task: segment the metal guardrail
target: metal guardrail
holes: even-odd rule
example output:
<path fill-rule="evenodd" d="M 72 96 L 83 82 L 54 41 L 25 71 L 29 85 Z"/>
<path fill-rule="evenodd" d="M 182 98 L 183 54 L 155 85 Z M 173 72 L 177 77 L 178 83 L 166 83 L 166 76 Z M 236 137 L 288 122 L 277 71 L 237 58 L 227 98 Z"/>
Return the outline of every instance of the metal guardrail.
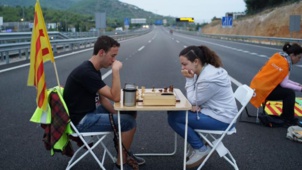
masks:
<path fill-rule="evenodd" d="M 32 32 L 15 32 L 11 33 L 0 33 L 0 44 L 17 43 L 26 42 L 30 42 L 31 38 Z M 68 39 L 69 37 L 62 33 L 58 32 L 48 32 L 50 39 Z"/>
<path fill-rule="evenodd" d="M 105 32 L 98 32 L 94 31 L 88 32 L 62 32 L 52 31 L 48 32 L 48 33 L 50 40 L 62 39 L 79 38 L 97 37 L 99 35 L 116 35 L 116 34 L 120 35 L 131 34 L 138 31 L 143 31 L 141 30 L 126 30 L 128 31 L 123 31 L 115 32 L 117 31 Z M 0 44 L 17 43 L 26 42 L 30 42 L 32 34 L 32 32 L 13 32 L 9 33 L 0 33 Z"/>
<path fill-rule="evenodd" d="M 12 62 L 12 60 L 18 60 L 16 61 L 25 60 L 29 60 L 30 52 L 30 42 L 23 42 L 19 43 L 16 43 L 0 44 L 0 65 L 3 64 L 8 64 Z M 66 39 L 50 40 L 52 47 L 54 55 L 55 55 L 62 52 L 68 52 L 68 51 L 72 52 L 76 50 L 88 48 L 93 46 L 95 41 L 96 41 L 97 37 L 90 37 L 88 38 L 78 38 Z M 129 33 L 109 35 L 112 37 L 117 40 L 121 40 L 145 34 L 151 31 L 151 29 L 147 29 L 149 30 L 142 30 Z M 27 33 L 22 33 L 24 34 L 20 34 L 20 37 L 24 37 L 28 36 Z"/>
<path fill-rule="evenodd" d="M 302 44 L 302 39 L 292 38 L 273 37 L 255 36 L 234 35 L 216 34 L 203 34 L 199 32 L 188 31 L 180 30 L 176 30 L 174 31 L 186 34 L 205 37 L 232 41 L 238 41 L 252 43 L 269 45 L 278 46 L 283 46 L 285 42 Z"/>
<path fill-rule="evenodd" d="M 246 36 L 228 35 L 219 35 L 203 34 L 202 36 L 211 38 L 215 38 L 234 41 L 239 41 L 253 43 L 269 45 L 281 46 L 285 44 L 284 43 L 288 42 L 291 43 L 297 43 L 301 45 L 302 43 L 302 39 L 290 38 L 272 37 L 254 36 Z"/>

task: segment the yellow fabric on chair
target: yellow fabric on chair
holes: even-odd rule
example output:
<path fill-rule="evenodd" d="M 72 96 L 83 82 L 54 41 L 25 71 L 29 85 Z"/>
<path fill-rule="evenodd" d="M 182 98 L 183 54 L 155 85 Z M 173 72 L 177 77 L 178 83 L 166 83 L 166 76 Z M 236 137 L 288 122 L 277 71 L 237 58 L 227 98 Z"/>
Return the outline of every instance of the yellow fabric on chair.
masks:
<path fill-rule="evenodd" d="M 283 107 L 282 101 L 267 101 L 265 106 L 265 110 L 266 114 L 271 115 L 280 116 L 282 112 L 282 105 Z M 302 114 L 302 98 L 298 97 L 296 98 L 295 111 L 295 116 L 300 116 L 301 118 Z"/>
<path fill-rule="evenodd" d="M 48 103 L 47 110 L 48 111 L 42 111 L 44 110 L 38 107 L 37 107 L 33 115 L 30 120 L 32 122 L 41 124 L 43 128 L 45 133 L 44 134 L 43 140 L 45 144 L 47 149 L 50 149 L 51 155 L 54 155 L 54 151 L 57 150 L 62 151 L 64 154 L 66 148 L 69 144 L 69 135 L 74 133 L 74 132 L 71 128 L 69 122 L 69 120 L 66 120 L 66 124 L 61 121 L 60 120 L 61 124 L 56 124 L 52 118 L 52 109 L 50 103 Z M 64 107 L 64 111 L 59 115 L 65 115 L 69 116 L 67 107 L 63 99 L 62 93 L 64 88 L 57 86 L 47 90 L 47 99 L 50 100 L 51 93 L 56 93 L 59 101 L 60 99 L 62 107 Z M 72 150 L 69 150 L 67 155 L 68 155 L 72 156 L 73 152 L 72 148 L 68 148 Z M 59 128 L 58 125 L 60 126 L 64 126 L 64 129 Z M 59 119 L 55 118 L 55 120 L 59 120 L 60 118 Z M 47 131 L 47 135 L 45 134 Z"/>
<path fill-rule="evenodd" d="M 76 127 L 73 123 L 69 118 L 69 112 L 66 104 L 63 98 L 63 92 L 64 88 L 56 86 L 56 87 L 49 89 L 47 94 L 50 99 L 52 95 L 51 91 L 52 92 L 56 92 L 59 98 L 55 99 L 59 99 L 64 108 L 66 113 L 65 113 L 68 117 L 68 121 L 64 132 L 56 142 L 51 150 L 51 155 L 53 155 L 55 150 L 63 150 L 69 141 L 69 135 L 75 138 L 79 138 L 82 143 L 82 145 L 72 154 L 67 166 L 66 169 L 69 170 L 87 155 L 90 154 L 94 158 L 96 162 L 100 167 L 100 168 L 104 170 L 106 168 L 104 167 L 105 157 L 108 155 L 115 164 L 116 158 L 112 154 L 103 142 L 104 139 L 109 135 L 113 133 L 112 131 L 104 132 L 79 132 Z M 44 124 L 47 126 L 53 123 L 52 118 L 52 114 L 51 110 L 55 108 L 51 108 L 52 105 L 49 102 L 47 111 L 45 112 L 41 109 L 37 108 L 32 117 L 30 121 L 34 123 Z M 100 154 L 97 157 L 93 150 L 98 146 L 101 146 L 103 149 L 102 159 L 99 159 Z"/>

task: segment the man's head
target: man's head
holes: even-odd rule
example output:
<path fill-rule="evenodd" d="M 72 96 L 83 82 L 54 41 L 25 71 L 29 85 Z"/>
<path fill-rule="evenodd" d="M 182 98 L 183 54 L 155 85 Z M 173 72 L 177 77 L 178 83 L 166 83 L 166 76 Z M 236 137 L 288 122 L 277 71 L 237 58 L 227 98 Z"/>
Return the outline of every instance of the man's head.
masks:
<path fill-rule="evenodd" d="M 102 36 L 98 38 L 94 46 L 93 56 L 93 60 L 89 60 L 93 62 L 96 69 L 107 68 L 111 66 L 113 66 L 112 65 L 116 59 L 116 57 L 118 54 L 120 44 L 115 40 L 112 38 L 108 36 Z"/>
<path fill-rule="evenodd" d="M 97 55 L 100 50 L 104 50 L 102 51 L 107 52 L 111 49 L 109 48 L 116 47 L 120 47 L 120 45 L 117 41 L 112 38 L 108 36 L 100 36 L 97 40 L 94 45 L 93 55 Z"/>

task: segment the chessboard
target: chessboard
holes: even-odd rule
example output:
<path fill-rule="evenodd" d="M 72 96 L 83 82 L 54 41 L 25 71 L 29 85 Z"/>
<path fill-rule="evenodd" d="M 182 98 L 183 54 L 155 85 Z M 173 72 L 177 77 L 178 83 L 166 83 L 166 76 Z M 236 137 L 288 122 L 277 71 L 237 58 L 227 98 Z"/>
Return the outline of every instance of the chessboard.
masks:
<path fill-rule="evenodd" d="M 143 88 L 137 90 L 137 92 L 136 96 L 137 102 L 142 102 L 143 105 L 153 105 L 157 106 L 172 105 L 176 105 L 176 102 L 180 102 L 179 98 L 175 92 L 174 91 L 173 86 L 169 86 L 169 88 L 158 88 L 146 89 L 145 87 L 141 87 Z"/>

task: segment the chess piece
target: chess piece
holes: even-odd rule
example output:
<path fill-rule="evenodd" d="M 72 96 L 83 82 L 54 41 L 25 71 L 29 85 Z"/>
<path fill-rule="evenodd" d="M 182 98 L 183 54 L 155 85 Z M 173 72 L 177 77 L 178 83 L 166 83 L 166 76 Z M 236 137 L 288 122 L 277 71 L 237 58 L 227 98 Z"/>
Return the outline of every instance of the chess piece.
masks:
<path fill-rule="evenodd" d="M 164 87 L 164 92 L 167 92 L 167 87 Z"/>
<path fill-rule="evenodd" d="M 169 91 L 172 92 L 173 92 L 173 85 L 170 85 L 169 87 Z"/>
<path fill-rule="evenodd" d="M 140 98 L 139 97 L 139 90 L 137 85 L 136 88 L 137 89 L 136 92 L 136 99 Z"/>

